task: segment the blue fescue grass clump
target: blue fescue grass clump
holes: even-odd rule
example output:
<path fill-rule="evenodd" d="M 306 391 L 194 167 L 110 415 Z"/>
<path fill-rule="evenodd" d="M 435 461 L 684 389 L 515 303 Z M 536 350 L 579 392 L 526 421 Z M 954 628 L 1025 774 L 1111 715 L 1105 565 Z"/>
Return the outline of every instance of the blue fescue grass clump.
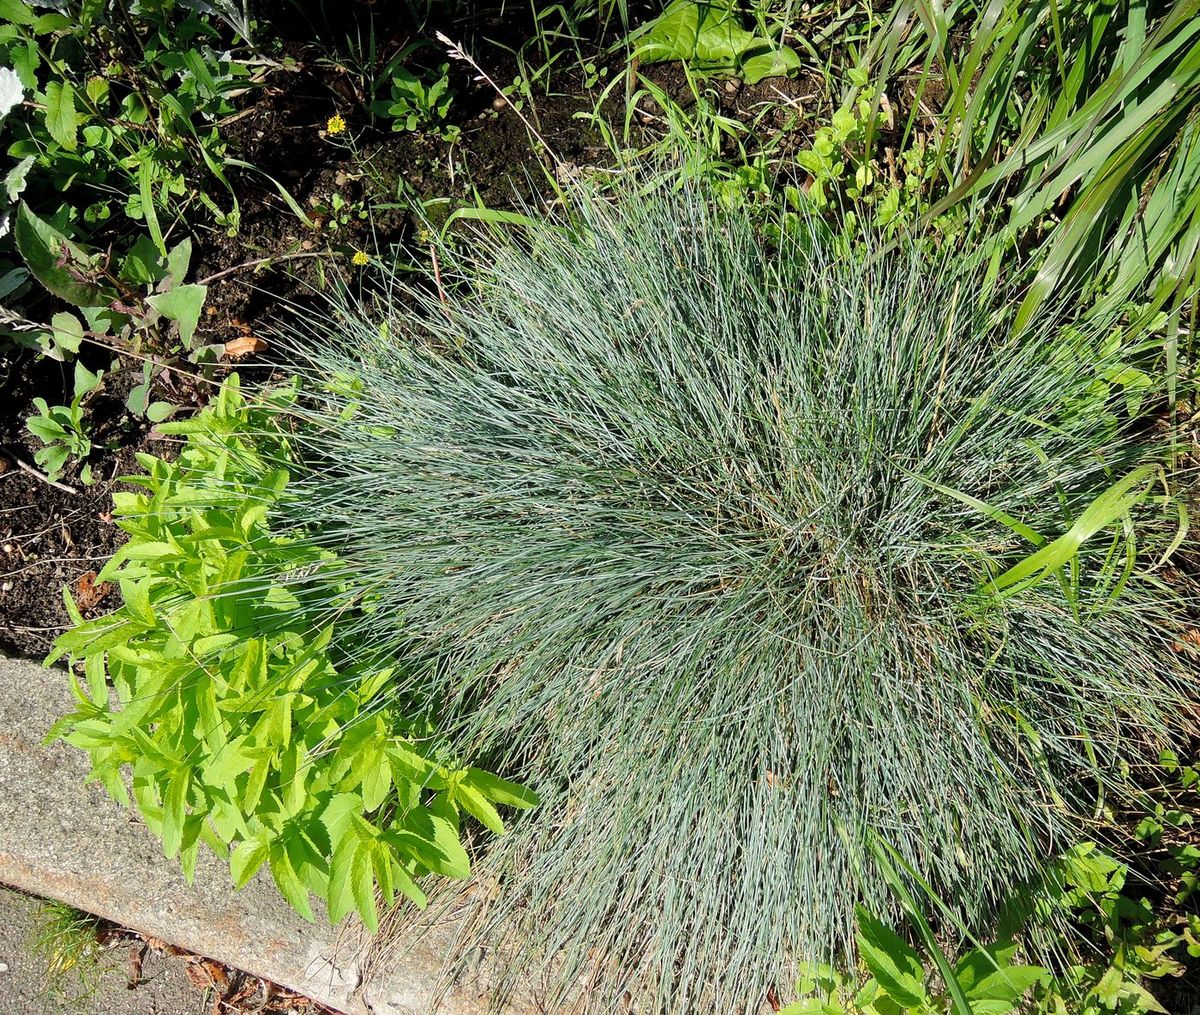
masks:
<path fill-rule="evenodd" d="M 1125 354 L 1098 325 L 1067 330 L 1063 313 L 1047 313 L 1017 341 L 1010 337 L 1008 294 L 986 286 L 967 260 L 911 245 L 853 253 L 809 222 L 770 244 L 748 223 L 693 193 L 581 205 L 572 221 L 521 236 L 483 237 L 467 252 L 441 249 L 437 284 L 395 281 L 391 315 L 348 307 L 307 336 L 309 388 L 326 392 L 298 412 L 308 476 L 299 478 L 287 511 L 344 562 L 337 577 L 359 600 L 339 624 L 345 651 L 392 655 L 403 662 L 400 692 L 421 697 L 462 750 L 538 790 L 544 805 L 506 838 L 484 847 L 478 868 L 500 884 L 478 912 L 483 935 L 516 925 L 562 986 L 580 980 L 601 1003 L 631 993 L 643 1012 L 752 1011 L 793 960 L 851 947 L 855 902 L 885 911 L 892 900 L 875 852 L 884 842 L 969 924 L 978 921 L 1064 844 L 1102 785 L 1120 791 L 1122 764 L 1170 740 L 1196 687 L 1196 655 L 1179 640 L 1192 602 L 1182 578 L 1164 565 L 1185 529 L 1161 431 L 1144 420 Z"/>

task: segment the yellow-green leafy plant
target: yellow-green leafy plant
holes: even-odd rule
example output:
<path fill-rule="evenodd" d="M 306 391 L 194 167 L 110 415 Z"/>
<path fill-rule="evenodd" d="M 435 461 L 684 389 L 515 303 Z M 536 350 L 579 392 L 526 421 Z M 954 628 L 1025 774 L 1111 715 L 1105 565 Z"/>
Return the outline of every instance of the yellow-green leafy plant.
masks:
<path fill-rule="evenodd" d="M 349 605 L 336 591 L 321 605 L 312 590 L 331 595 L 321 577 L 335 561 L 331 553 L 271 528 L 271 517 L 287 487 L 290 438 L 274 426 L 277 412 L 295 393 L 289 387 L 252 406 L 242 401 L 236 376 L 227 381 L 215 401 L 191 420 L 162 425 L 163 433 L 185 438 L 175 461 L 139 455 L 145 474 L 126 480 L 141 490 L 114 494 L 114 513 L 129 538 L 97 577 L 118 584 L 124 604 L 111 614 L 85 622 L 68 592 L 63 592 L 75 626 L 57 640 L 48 663 L 64 655 L 83 668 L 84 682 L 71 677 L 77 705 L 49 734 L 89 752 L 92 772 L 115 798 L 128 803 L 124 771 L 132 774 L 133 799 L 169 857 L 178 856 L 190 878 L 202 842 L 227 857 L 238 887 L 265 864 L 283 896 L 302 916 L 313 919 L 310 894 L 325 900 L 333 922 L 356 910 L 371 929 L 377 927 L 376 889 L 389 904 L 400 894 L 423 906 L 427 897 L 417 882 L 428 873 L 463 879 L 470 870 L 459 827 L 464 814 L 473 815 L 497 835 L 505 831 L 496 806 L 529 807 L 535 797 L 522 788 L 455 760 L 419 699 L 395 695 L 393 670 L 382 657 L 350 663 L 331 646 L 339 613 Z"/>

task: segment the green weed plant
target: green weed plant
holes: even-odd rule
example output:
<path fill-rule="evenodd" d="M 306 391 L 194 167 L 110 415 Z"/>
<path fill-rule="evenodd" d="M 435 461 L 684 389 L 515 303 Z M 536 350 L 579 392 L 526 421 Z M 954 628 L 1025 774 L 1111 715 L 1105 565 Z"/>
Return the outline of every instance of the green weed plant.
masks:
<path fill-rule="evenodd" d="M 271 529 L 270 519 L 287 487 L 289 438 L 272 426 L 276 411 L 295 394 L 287 389 L 255 408 L 245 405 L 234 375 L 211 405 L 191 420 L 161 425 L 164 433 L 185 438 L 176 461 L 138 455 L 146 474 L 126 480 L 141 490 L 114 494 L 114 514 L 129 537 L 97 577 L 118 584 L 124 604 L 114 613 L 84 621 L 69 592 L 63 593 L 75 627 L 57 640 L 48 663 L 64 656 L 83 667 L 84 682 L 71 675 L 77 709 L 57 723 L 49 736 L 88 751 L 92 774 L 114 798 L 128 804 L 126 770 L 131 776 L 132 799 L 169 857 L 178 857 L 190 879 L 203 843 L 226 857 L 238 888 L 265 865 L 288 904 L 308 920 L 314 918 L 310 895 L 324 900 L 332 922 L 356 911 L 371 930 L 378 926 L 377 893 L 388 906 L 401 896 L 422 907 L 427 897 L 418 882 L 429 873 L 465 879 L 470 867 L 462 841 L 461 818 L 472 814 L 497 835 L 505 830 L 496 806 L 531 807 L 533 794 L 484 771 L 457 763 L 419 706 L 393 693 L 393 671 L 385 665 L 347 665 L 331 647 L 336 621 L 327 613 L 318 625 L 296 624 L 310 582 L 333 564 L 330 553 Z M 261 588 L 262 575 L 272 575 L 276 584 Z"/>

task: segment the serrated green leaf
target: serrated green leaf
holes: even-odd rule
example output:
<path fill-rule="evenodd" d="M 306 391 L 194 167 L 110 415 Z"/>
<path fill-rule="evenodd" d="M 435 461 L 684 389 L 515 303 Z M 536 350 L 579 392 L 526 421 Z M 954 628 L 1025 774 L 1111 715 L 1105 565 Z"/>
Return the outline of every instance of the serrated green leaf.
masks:
<path fill-rule="evenodd" d="M 505 828 L 499 814 L 491 804 L 474 786 L 464 783 L 458 787 L 456 795 L 457 802 L 469 813 L 483 824 L 496 835 L 505 835 Z"/>
<path fill-rule="evenodd" d="M 926 997 L 924 982 L 924 969 L 919 955 L 892 930 L 860 906 L 857 910 L 858 933 L 857 938 L 860 956 L 884 991 L 901 1007 L 915 1007 L 923 1003 Z"/>
<path fill-rule="evenodd" d="M 281 842 L 275 842 L 270 846 L 268 859 L 271 872 L 280 893 L 292 908 L 308 922 L 315 922 L 307 891 L 293 866 L 285 845 Z"/>
<path fill-rule="evenodd" d="M 0 0 L 0 20 L 16 25 L 31 26 L 36 22 L 37 17 L 25 0 Z"/>
<path fill-rule="evenodd" d="M 352 817 L 363 815 L 363 805 L 360 797 L 353 793 L 341 793 L 333 795 L 321 814 L 321 820 L 327 831 L 331 842 L 340 842 L 345 836 L 352 823 Z"/>
<path fill-rule="evenodd" d="M 109 83 L 105 78 L 98 76 L 92 76 L 87 81 L 85 87 L 85 92 L 93 105 L 98 106 L 103 104 L 107 98 L 109 93 Z"/>
<path fill-rule="evenodd" d="M 67 81 L 52 80 L 46 84 L 46 127 L 50 134 L 61 146 L 69 151 L 77 149 L 79 121 L 75 106 L 75 95 L 73 86 Z"/>
<path fill-rule="evenodd" d="M 389 742 L 385 752 L 392 771 L 393 782 L 398 788 L 407 782 L 418 787 L 436 790 L 445 789 L 446 780 L 436 773 L 435 768 L 427 759 L 409 745 L 399 741 L 394 740 Z"/>
<path fill-rule="evenodd" d="M 370 845 L 360 842 L 352 854 L 350 868 L 350 885 L 356 909 L 368 930 L 373 933 L 378 930 L 378 915 L 375 901 L 374 876 Z"/>
<path fill-rule="evenodd" d="M 149 591 L 144 583 L 121 578 L 119 584 L 124 602 L 127 615 L 149 630 L 157 625 L 157 617 L 149 601 Z"/>
<path fill-rule="evenodd" d="M 229 854 L 229 871 L 233 876 L 234 888 L 242 888 L 266 862 L 270 851 L 264 839 L 249 839 L 238 843 L 233 852 Z"/>
<path fill-rule="evenodd" d="M 349 913 L 356 908 L 352 884 L 353 865 L 356 852 L 359 848 L 358 839 L 351 833 L 347 831 L 336 838 L 330 837 L 333 844 L 326 901 L 328 915 L 331 923 L 337 924 Z"/>
<path fill-rule="evenodd" d="M 356 758 L 355 765 L 355 774 L 360 777 L 363 804 L 366 811 L 374 811 L 382 804 L 391 788 L 391 770 L 386 757 L 383 744 L 378 737 L 366 743 Z"/>
<path fill-rule="evenodd" d="M 125 559 L 140 561 L 156 560 L 161 558 L 182 556 L 180 549 L 168 542 L 157 540 L 140 541 L 135 544 L 127 544 L 124 555 Z"/>
<path fill-rule="evenodd" d="M 161 834 L 164 853 L 169 859 L 179 852 L 182 842 L 187 796 L 191 781 L 191 771 L 185 767 L 178 767 L 172 772 L 163 798 Z"/>
<path fill-rule="evenodd" d="M 476 788 L 488 799 L 496 803 L 521 809 L 536 807 L 540 801 L 536 794 L 527 788 L 501 778 L 493 774 L 477 768 L 470 768 L 464 781 Z"/>
<path fill-rule="evenodd" d="M 441 863 L 431 869 L 450 877 L 464 878 L 470 875 L 469 859 L 461 842 L 457 815 L 452 806 L 443 796 L 439 796 L 428 808 L 428 818 L 433 830 L 432 842 L 443 858 Z"/>
<path fill-rule="evenodd" d="M 232 788 L 238 778 L 252 767 L 253 759 L 242 748 L 240 740 L 233 740 L 226 743 L 205 760 L 203 771 L 205 785 L 217 788 L 227 787 Z"/>
<path fill-rule="evenodd" d="M 231 632 L 224 632 L 198 638 L 193 641 L 191 647 L 194 654 L 200 659 L 212 654 L 218 653 L 241 642 L 241 636 Z"/>

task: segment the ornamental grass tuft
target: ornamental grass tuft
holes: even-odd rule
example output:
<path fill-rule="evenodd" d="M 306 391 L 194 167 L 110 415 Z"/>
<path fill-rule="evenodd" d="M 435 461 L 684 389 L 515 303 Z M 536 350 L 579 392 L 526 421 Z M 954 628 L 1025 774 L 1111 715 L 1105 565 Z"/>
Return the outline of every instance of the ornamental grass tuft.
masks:
<path fill-rule="evenodd" d="M 1147 377 L 1110 327 L 1049 308 L 1013 340 L 1010 294 L 956 254 L 913 244 L 854 250 L 809 221 L 770 241 L 741 217 L 691 192 L 606 202 L 584 199 L 569 221 L 440 250 L 438 280 L 393 280 L 385 315 L 352 303 L 291 337 L 307 351 L 310 401 L 295 412 L 308 474 L 296 477 L 285 512 L 339 558 L 337 606 L 343 651 L 393 656 L 403 664 L 396 692 L 425 702 L 460 751 L 538 792 L 544 803 L 497 841 L 480 843 L 478 867 L 500 890 L 473 896 L 482 941 L 517 929 L 529 946 L 512 968 L 529 976 L 535 954 L 565 997 L 581 983 L 602 1007 L 630 995 L 644 1012 L 756 1012 L 771 985 L 785 993 L 793 961 L 853 949 L 854 904 L 885 912 L 895 904 L 878 850 L 915 871 L 967 926 L 981 924 L 1006 895 L 1069 843 L 1101 793 L 1121 793 L 1127 767 L 1180 735 L 1196 695 L 1197 652 L 1187 633 L 1194 593 L 1171 559 L 1187 545 L 1182 480 Z"/>

